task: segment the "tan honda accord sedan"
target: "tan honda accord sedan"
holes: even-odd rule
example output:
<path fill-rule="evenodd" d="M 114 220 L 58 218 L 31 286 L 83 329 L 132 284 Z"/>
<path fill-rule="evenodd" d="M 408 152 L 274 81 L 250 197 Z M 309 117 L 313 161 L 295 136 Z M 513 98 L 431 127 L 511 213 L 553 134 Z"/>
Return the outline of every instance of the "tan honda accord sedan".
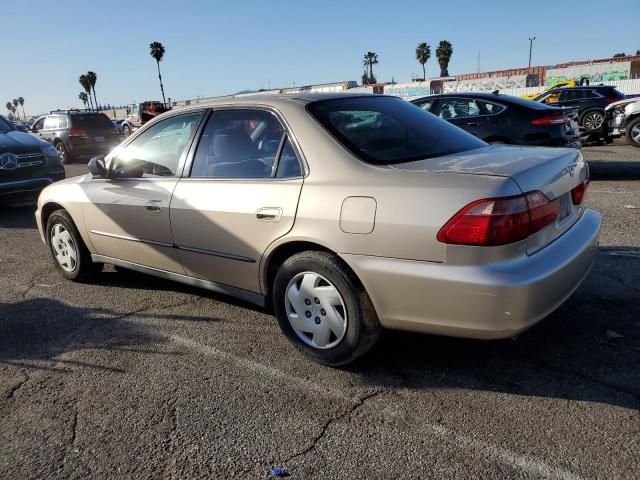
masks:
<path fill-rule="evenodd" d="M 301 94 L 232 97 L 167 112 L 137 131 L 107 157 L 91 159 L 89 174 L 55 183 L 41 193 L 36 214 L 38 226 L 57 268 L 66 279 L 82 281 L 111 264 L 205 288 L 261 305 L 272 304 L 282 331 L 299 350 L 320 363 L 335 366 L 347 364 L 371 348 L 384 328 L 484 339 L 510 337 L 532 326 L 562 304 L 585 278 L 595 257 L 601 221 L 597 212 L 582 207 L 589 170 L 579 150 L 491 145 L 401 99 L 379 95 Z"/>

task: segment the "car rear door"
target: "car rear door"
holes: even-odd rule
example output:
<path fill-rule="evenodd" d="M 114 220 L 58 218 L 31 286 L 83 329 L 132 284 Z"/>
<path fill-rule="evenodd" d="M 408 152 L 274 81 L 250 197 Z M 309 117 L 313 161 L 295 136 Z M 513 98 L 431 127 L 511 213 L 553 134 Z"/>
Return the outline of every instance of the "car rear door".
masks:
<path fill-rule="evenodd" d="M 172 116 L 150 125 L 108 157 L 109 174 L 107 179 L 92 179 L 85 189 L 86 201 L 83 205 L 83 213 L 90 240 L 97 253 L 102 256 L 176 273 L 184 273 L 172 237 L 169 212 L 170 201 L 182 170 L 188 149 L 203 114 L 203 110 Z"/>
<path fill-rule="evenodd" d="M 198 143 L 194 144 L 185 174 L 178 183 L 171 202 L 171 222 L 174 240 L 186 275 L 257 293 L 260 293 L 259 268 L 262 255 L 273 241 L 284 235 L 292 228 L 303 181 L 303 171 L 300 153 L 280 118 L 273 112 L 257 108 L 218 110 L 211 112 Z"/>
<path fill-rule="evenodd" d="M 483 115 L 475 99 L 471 98 L 446 97 L 440 99 L 440 106 L 438 112 L 438 116 L 463 129 L 483 139 L 486 132 L 487 119 L 486 115 Z"/>

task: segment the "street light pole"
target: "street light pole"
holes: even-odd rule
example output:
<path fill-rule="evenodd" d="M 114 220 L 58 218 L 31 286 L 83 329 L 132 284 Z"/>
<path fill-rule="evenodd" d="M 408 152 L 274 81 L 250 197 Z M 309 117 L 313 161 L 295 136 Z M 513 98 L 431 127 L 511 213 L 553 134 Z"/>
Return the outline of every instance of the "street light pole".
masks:
<path fill-rule="evenodd" d="M 530 46 L 529 53 L 529 57 L 528 68 L 532 67 L 531 66 L 532 50 L 532 46 L 533 42 L 536 38 L 535 35 L 534 37 L 529 37 Z"/>

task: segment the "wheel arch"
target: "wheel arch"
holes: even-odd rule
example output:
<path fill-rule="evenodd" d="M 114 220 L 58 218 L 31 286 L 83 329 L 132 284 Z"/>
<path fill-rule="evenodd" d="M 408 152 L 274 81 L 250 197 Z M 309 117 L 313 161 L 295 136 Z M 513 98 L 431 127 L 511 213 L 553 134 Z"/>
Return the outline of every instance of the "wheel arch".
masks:
<path fill-rule="evenodd" d="M 271 249 L 266 255 L 262 263 L 260 283 L 268 303 L 272 293 L 273 283 L 274 279 L 279 267 L 290 257 L 294 254 L 309 250 L 326 252 L 335 255 L 354 275 L 365 289 L 364 285 L 357 273 L 338 253 L 328 246 L 309 239 L 292 239 L 278 244 Z"/>

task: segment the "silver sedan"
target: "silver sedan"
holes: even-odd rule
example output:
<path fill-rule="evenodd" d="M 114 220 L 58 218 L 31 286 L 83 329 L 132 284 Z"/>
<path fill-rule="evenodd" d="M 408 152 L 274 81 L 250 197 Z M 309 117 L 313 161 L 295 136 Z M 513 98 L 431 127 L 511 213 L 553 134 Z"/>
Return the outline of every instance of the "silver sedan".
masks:
<path fill-rule="evenodd" d="M 42 238 L 62 276 L 81 282 L 111 264 L 205 288 L 261 305 L 271 303 L 283 332 L 300 351 L 317 361 L 332 366 L 345 365 L 372 348 L 383 328 L 484 339 L 510 337 L 532 326 L 562 304 L 585 278 L 595 257 L 601 221 L 599 214 L 582 206 L 588 182 L 588 168 L 579 150 L 490 145 L 401 99 L 379 95 L 240 95 L 167 112 L 138 130 L 107 157 L 92 159 L 89 174 L 49 185 L 40 196 L 36 216 Z"/>

